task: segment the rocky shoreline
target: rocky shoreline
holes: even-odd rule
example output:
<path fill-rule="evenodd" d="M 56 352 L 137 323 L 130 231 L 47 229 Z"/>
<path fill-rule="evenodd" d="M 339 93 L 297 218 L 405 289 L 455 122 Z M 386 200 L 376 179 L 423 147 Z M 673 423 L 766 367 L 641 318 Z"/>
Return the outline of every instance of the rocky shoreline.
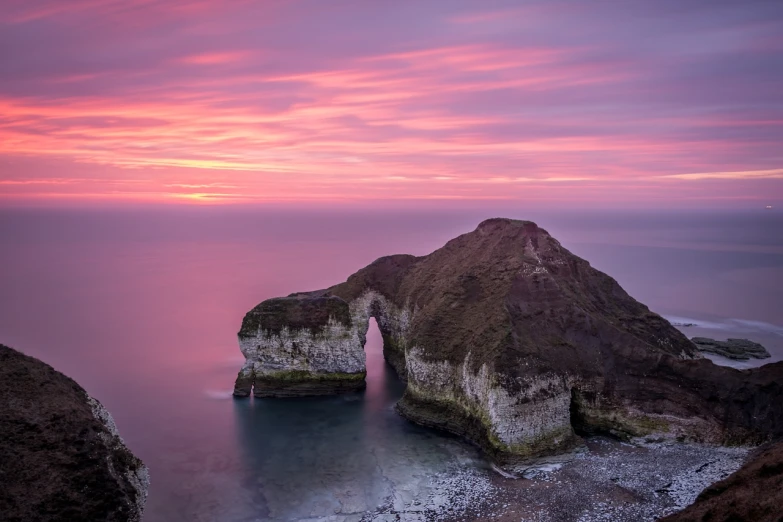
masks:
<path fill-rule="evenodd" d="M 731 448 L 675 443 L 650 443 L 628 444 L 602 437 L 587 439 L 585 451 L 573 455 L 569 461 L 553 467 L 544 467 L 529 479 L 507 479 L 491 470 L 469 466 L 457 466 L 432 478 L 426 488 L 407 498 L 389 498 L 385 505 L 371 513 L 325 517 L 318 520 L 334 522 L 376 522 L 394 520 L 460 522 L 482 521 L 535 522 L 614 522 L 651 521 L 678 511 L 693 502 L 705 487 L 728 476 L 740 468 L 748 453 L 748 448 Z"/>
<path fill-rule="evenodd" d="M 755 522 L 779 522 L 783 516 L 783 441 L 758 448 L 752 452 L 746 464 L 734 474 L 709 486 L 699 494 L 695 502 L 682 511 L 666 518 L 664 522 L 696 522 L 708 520 L 716 522 L 728 522 L 740 520 L 751 520 Z"/>

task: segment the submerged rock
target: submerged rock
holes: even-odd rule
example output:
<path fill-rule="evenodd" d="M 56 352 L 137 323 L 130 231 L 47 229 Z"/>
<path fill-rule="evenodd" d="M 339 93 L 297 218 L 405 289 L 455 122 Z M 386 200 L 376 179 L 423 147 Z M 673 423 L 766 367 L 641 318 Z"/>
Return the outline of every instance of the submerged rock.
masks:
<path fill-rule="evenodd" d="M 247 360 L 237 379 L 235 395 L 247 396 L 252 388 L 257 396 L 335 393 L 360 387 L 365 371 L 363 346 L 370 316 L 376 319 L 383 337 L 385 358 L 408 384 L 397 409 L 411 421 L 456 433 L 479 445 L 496 463 L 508 465 L 566 452 L 581 445 L 579 434 L 607 433 L 624 438 L 675 439 L 717 443 L 759 442 L 783 433 L 783 363 L 745 371 L 719 367 L 702 357 L 694 344 L 668 322 L 628 295 L 617 282 L 570 252 L 533 222 L 491 218 L 427 256 L 396 255 L 380 258 L 332 288 L 264 301 L 244 317 L 238 343 Z"/>
<path fill-rule="evenodd" d="M 760 449 L 743 467 L 725 479 L 708 486 L 697 498 L 696 502 L 682 511 L 660 520 L 664 522 L 695 522 L 708 520 L 714 522 L 746 521 L 763 522 L 779 522 L 783 517 L 783 441 Z"/>
<path fill-rule="evenodd" d="M 751 341 L 747 339 L 740 339 L 730 338 L 725 341 L 718 341 L 713 339 L 701 337 L 695 337 L 691 339 L 700 352 L 716 354 L 724 357 L 736 360 L 747 360 L 751 357 L 761 359 L 770 358 L 771 354 L 760 344 Z"/>
<path fill-rule="evenodd" d="M 147 469 L 125 446 L 108 411 L 75 382 L 42 362 L 0 344 L 0 439 L 0 518 L 7 522 L 46 521 L 76 521 L 139 522 L 142 516 L 149 481 Z"/>

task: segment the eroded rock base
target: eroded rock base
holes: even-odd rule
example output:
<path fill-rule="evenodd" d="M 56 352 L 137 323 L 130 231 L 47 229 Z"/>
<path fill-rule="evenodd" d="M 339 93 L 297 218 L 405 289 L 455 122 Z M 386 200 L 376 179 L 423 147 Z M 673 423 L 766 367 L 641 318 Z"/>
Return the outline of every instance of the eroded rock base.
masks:
<path fill-rule="evenodd" d="M 366 388 L 365 373 L 357 373 L 355 374 L 293 375 L 269 378 L 256 378 L 253 389 L 253 395 L 258 398 L 275 397 L 281 398 L 288 397 L 316 396 L 331 395 L 360 391 Z"/>
<path fill-rule="evenodd" d="M 520 475 L 537 462 L 540 455 L 550 455 L 552 459 L 560 460 L 583 447 L 582 439 L 574 435 L 570 427 L 563 428 L 562 435 L 542 438 L 540 444 L 518 449 L 518 453 L 510 453 L 507 447 L 487 435 L 491 432 L 479 416 L 473 415 L 466 409 L 457 407 L 452 402 L 424 400 L 408 390 L 396 406 L 396 410 L 405 418 L 417 424 L 445 431 L 461 437 L 480 447 L 487 458 L 506 472 L 513 475 Z"/>

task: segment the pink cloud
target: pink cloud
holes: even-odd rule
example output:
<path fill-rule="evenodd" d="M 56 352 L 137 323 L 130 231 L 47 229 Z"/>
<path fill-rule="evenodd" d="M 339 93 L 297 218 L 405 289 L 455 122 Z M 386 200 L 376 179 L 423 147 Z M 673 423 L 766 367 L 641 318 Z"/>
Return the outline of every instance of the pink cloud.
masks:
<path fill-rule="evenodd" d="M 5 42 L 18 41 L 19 52 L 0 71 L 9 81 L 0 90 L 0 161 L 25 158 L 22 168 L 0 163 L 0 198 L 99 198 L 174 201 L 352 201 L 364 198 L 438 200 L 663 200 L 667 198 L 768 199 L 770 182 L 782 193 L 776 176 L 694 176 L 690 173 L 761 172 L 783 168 L 778 148 L 783 135 L 782 80 L 764 61 L 781 46 L 768 27 L 716 14 L 712 24 L 722 30 L 702 29 L 685 13 L 667 12 L 668 22 L 662 25 L 612 11 L 579 9 L 580 18 L 540 3 L 520 11 L 512 6 L 465 12 L 439 2 L 416 6 L 421 26 L 403 24 L 404 7 L 390 11 L 379 5 L 328 6 L 318 3 L 185 2 L 84 0 L 73 2 L 12 2 L 0 16 Z M 741 36 L 695 53 L 676 45 L 687 31 L 709 31 L 708 43 L 721 33 Z M 47 177 L 30 165 L 62 165 Z M 743 76 L 736 73 L 739 63 L 725 60 L 726 55 L 743 57 Z M 79 175 L 79 171 L 99 168 L 104 178 Z M 510 18 L 524 24 L 525 31 L 515 30 Z M 25 43 L 31 34 L 39 35 L 35 45 Z"/>

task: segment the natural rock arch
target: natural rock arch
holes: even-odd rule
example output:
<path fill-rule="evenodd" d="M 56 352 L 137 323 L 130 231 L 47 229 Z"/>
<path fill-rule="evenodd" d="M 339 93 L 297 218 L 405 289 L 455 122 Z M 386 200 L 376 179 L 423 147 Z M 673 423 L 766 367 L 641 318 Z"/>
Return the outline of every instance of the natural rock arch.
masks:
<path fill-rule="evenodd" d="M 398 309 L 378 292 L 368 290 L 349 303 L 337 296 L 328 296 L 323 292 L 301 293 L 265 301 L 246 314 L 239 335 L 239 344 L 246 361 L 235 383 L 234 395 L 239 397 L 248 396 L 252 392 L 257 397 L 284 397 L 308 395 L 325 395 L 359 390 L 365 387 L 366 367 L 366 355 L 364 350 L 370 317 L 375 318 L 382 336 L 384 356 L 403 380 L 407 378 L 405 356 L 405 342 L 409 319 L 407 313 Z"/>
<path fill-rule="evenodd" d="M 411 421 L 453 432 L 476 443 L 499 464 L 561 453 L 581 443 L 577 431 L 610 433 L 623 437 L 649 437 L 720 443 L 753 443 L 783 435 L 783 362 L 744 372 L 717 366 L 702 358 L 692 343 L 665 320 L 628 295 L 616 281 L 573 254 L 533 222 L 491 218 L 427 256 L 396 255 L 380 258 L 332 288 L 264 301 L 245 315 L 239 335 L 240 348 L 247 359 L 237 379 L 234 395 L 276 397 L 337 393 L 364 388 L 366 371 L 364 345 L 370 316 L 375 317 L 384 340 L 384 355 L 408 385 L 397 409 Z"/>

